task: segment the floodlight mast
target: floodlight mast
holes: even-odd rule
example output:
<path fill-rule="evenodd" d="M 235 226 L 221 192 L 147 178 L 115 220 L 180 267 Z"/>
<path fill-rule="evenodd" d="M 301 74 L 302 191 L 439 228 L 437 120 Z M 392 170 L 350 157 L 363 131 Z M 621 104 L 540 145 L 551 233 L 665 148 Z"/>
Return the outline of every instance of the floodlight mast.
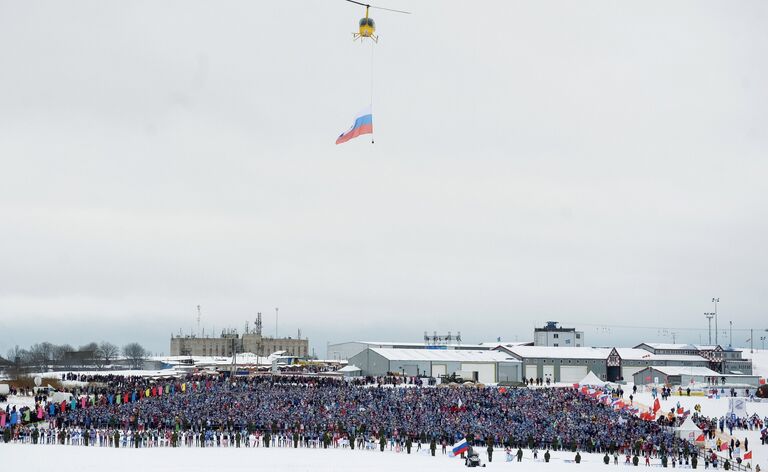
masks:
<path fill-rule="evenodd" d="M 712 298 L 712 302 L 714 303 L 715 309 L 714 313 L 715 325 L 715 345 L 719 345 L 718 326 L 717 304 L 720 300 L 719 301 L 719 297 L 715 298 Z"/>
<path fill-rule="evenodd" d="M 714 318 L 715 314 L 716 313 L 706 313 L 705 311 L 704 315 L 708 320 L 708 330 L 709 340 L 708 344 L 712 346 L 712 318 Z"/>

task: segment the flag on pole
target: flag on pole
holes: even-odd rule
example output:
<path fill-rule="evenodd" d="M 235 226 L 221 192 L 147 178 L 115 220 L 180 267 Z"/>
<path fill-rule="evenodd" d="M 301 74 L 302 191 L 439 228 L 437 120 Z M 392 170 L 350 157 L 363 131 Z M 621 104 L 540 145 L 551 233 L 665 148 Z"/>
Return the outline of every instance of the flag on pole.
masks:
<path fill-rule="evenodd" d="M 359 136 L 365 134 L 373 134 L 372 113 L 371 107 L 369 106 L 365 108 L 365 109 L 358 113 L 356 118 L 351 128 L 346 131 L 339 136 L 336 141 L 336 144 L 341 144 Z"/>
<path fill-rule="evenodd" d="M 656 414 L 658 410 L 662 409 L 661 408 L 660 402 L 658 398 L 656 398 L 653 405 L 653 413 Z"/>
<path fill-rule="evenodd" d="M 469 447 L 468 442 L 467 444 L 466 438 L 462 438 L 460 441 L 453 445 L 452 451 L 453 455 L 453 456 L 457 456 L 467 451 Z"/>
<path fill-rule="evenodd" d="M 752 451 L 749 451 L 743 455 L 743 459 L 746 460 L 751 460 L 752 458 Z"/>

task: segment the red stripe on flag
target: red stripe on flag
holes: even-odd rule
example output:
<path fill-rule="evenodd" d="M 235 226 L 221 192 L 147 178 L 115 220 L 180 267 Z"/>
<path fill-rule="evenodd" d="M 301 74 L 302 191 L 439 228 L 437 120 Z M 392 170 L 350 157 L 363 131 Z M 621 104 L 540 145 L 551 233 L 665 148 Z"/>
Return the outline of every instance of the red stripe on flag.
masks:
<path fill-rule="evenodd" d="M 340 136 L 336 141 L 336 144 L 341 144 L 346 142 L 361 135 L 366 134 L 373 134 L 373 124 L 366 124 L 354 129 L 348 133 Z"/>

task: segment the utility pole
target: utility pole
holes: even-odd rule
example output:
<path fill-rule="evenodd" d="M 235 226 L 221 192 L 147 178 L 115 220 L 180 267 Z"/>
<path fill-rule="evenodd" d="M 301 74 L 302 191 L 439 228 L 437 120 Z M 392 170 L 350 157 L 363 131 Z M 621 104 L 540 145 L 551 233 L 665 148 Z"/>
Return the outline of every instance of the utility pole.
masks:
<path fill-rule="evenodd" d="M 717 304 L 719 301 L 719 297 L 717 298 L 712 298 L 712 302 L 714 303 L 715 309 L 714 313 L 715 315 L 715 344 L 719 346 L 718 327 Z"/>
<path fill-rule="evenodd" d="M 277 306 L 275 309 L 276 318 L 275 335 L 276 340 L 278 337 L 278 327 L 279 315 L 278 317 L 279 312 L 279 308 Z"/>
<path fill-rule="evenodd" d="M 729 333 L 729 347 L 732 347 L 732 321 L 729 321 L 730 330 Z"/>
<path fill-rule="evenodd" d="M 201 334 L 200 328 L 201 322 L 201 306 L 199 305 L 197 305 L 197 336 L 200 336 Z"/>
<path fill-rule="evenodd" d="M 712 319 L 715 315 L 715 313 L 704 313 L 705 317 L 708 319 L 709 331 L 709 341 L 708 343 L 711 347 L 712 343 Z"/>

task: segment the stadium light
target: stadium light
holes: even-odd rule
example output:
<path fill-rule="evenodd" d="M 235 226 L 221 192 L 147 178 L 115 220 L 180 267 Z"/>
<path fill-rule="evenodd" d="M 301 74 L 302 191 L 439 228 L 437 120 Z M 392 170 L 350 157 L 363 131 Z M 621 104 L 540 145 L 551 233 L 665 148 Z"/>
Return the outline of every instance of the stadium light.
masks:
<path fill-rule="evenodd" d="M 719 297 L 715 298 L 712 298 L 712 302 L 714 303 L 715 309 L 714 313 L 715 323 L 715 344 L 719 346 L 718 329 L 718 325 L 717 308 L 717 304 L 719 301 Z"/>
<path fill-rule="evenodd" d="M 704 315 L 708 320 L 708 327 L 709 341 L 708 343 L 711 347 L 712 343 L 712 335 L 711 337 L 712 331 L 712 319 L 715 315 L 715 313 L 706 313 L 705 311 Z"/>

